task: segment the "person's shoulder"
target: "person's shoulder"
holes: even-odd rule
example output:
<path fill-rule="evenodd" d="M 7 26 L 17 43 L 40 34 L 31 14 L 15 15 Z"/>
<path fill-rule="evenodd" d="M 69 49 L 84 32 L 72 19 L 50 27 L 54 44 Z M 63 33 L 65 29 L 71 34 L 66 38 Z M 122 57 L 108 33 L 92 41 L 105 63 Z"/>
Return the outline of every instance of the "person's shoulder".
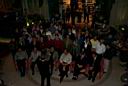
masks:
<path fill-rule="evenodd" d="M 61 56 L 64 56 L 64 53 L 62 53 Z"/>
<path fill-rule="evenodd" d="M 72 57 L 72 54 L 70 53 L 67 54 Z"/>
<path fill-rule="evenodd" d="M 99 40 L 97 40 L 94 42 L 100 43 Z"/>
<path fill-rule="evenodd" d="M 94 39 L 90 39 L 90 42 L 93 43 L 94 41 Z"/>
<path fill-rule="evenodd" d="M 104 44 L 101 45 L 104 47 L 106 47 L 106 45 Z"/>
<path fill-rule="evenodd" d="M 54 54 L 58 54 L 58 51 L 54 51 Z"/>
<path fill-rule="evenodd" d="M 41 54 L 41 51 L 38 50 L 37 53 Z"/>

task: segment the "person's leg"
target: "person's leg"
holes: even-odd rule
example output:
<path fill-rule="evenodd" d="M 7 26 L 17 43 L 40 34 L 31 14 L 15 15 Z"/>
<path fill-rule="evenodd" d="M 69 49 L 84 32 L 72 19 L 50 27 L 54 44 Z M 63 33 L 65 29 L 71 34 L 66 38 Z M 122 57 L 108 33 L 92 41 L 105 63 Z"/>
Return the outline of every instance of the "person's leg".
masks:
<path fill-rule="evenodd" d="M 58 61 L 54 61 L 54 66 L 53 70 L 57 71 L 58 69 L 59 62 Z"/>
<path fill-rule="evenodd" d="M 89 73 L 88 80 L 91 80 L 92 76 L 92 74 L 93 70 L 89 70 L 88 75 Z"/>
<path fill-rule="evenodd" d="M 54 65 L 52 62 L 51 66 L 50 75 L 54 74 L 53 73 Z"/>
<path fill-rule="evenodd" d="M 76 80 L 77 79 L 80 72 L 80 70 L 78 66 L 76 64 L 74 68 L 73 78 L 72 79 Z"/>
<path fill-rule="evenodd" d="M 61 77 L 63 70 L 63 65 L 61 63 L 59 66 L 59 70 L 60 74 L 59 74 Z"/>
<path fill-rule="evenodd" d="M 31 67 L 32 75 L 36 74 L 35 73 L 34 69 L 35 67 L 35 62 L 33 62 L 31 63 Z"/>
<path fill-rule="evenodd" d="M 92 77 L 92 82 L 94 82 L 99 70 L 97 69 L 95 69 Z"/>
<path fill-rule="evenodd" d="M 47 86 L 51 86 L 50 81 L 50 73 L 47 77 Z"/>
<path fill-rule="evenodd" d="M 17 63 L 18 71 L 20 74 L 21 77 L 22 75 L 22 66 L 20 65 L 22 65 L 20 60 L 18 60 Z"/>
<path fill-rule="evenodd" d="M 88 75 L 90 68 L 90 64 L 87 64 L 86 69 L 85 75 L 86 74 L 88 77 L 89 73 Z"/>
<path fill-rule="evenodd" d="M 68 77 L 69 65 L 66 65 L 65 69 L 65 73 L 66 77 Z"/>
<path fill-rule="evenodd" d="M 45 86 L 44 85 L 45 76 L 41 74 L 41 86 Z"/>
<path fill-rule="evenodd" d="M 64 72 L 66 71 L 62 71 L 60 78 L 60 84 L 62 82 L 66 73 Z"/>
<path fill-rule="evenodd" d="M 21 62 L 22 66 L 22 76 L 25 76 L 26 68 L 26 64 L 25 60 L 22 60 L 22 64 Z"/>

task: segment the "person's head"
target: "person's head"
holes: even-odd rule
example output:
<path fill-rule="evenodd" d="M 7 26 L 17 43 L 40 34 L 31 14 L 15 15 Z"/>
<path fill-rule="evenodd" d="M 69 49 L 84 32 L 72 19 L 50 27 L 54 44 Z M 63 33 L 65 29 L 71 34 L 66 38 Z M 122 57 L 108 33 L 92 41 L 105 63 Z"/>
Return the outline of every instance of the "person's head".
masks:
<path fill-rule="evenodd" d="M 100 38 L 99 41 L 101 44 L 104 42 L 104 39 Z"/>
<path fill-rule="evenodd" d="M 52 46 L 50 50 L 51 52 L 55 52 L 53 51 L 55 50 L 53 46 Z"/>
<path fill-rule="evenodd" d="M 88 37 L 86 38 L 87 42 L 90 41 L 90 38 Z"/>
<path fill-rule="evenodd" d="M 57 34 L 55 34 L 55 39 L 58 40 L 59 39 L 59 35 Z"/>
<path fill-rule="evenodd" d="M 96 57 L 96 53 L 94 52 L 92 52 L 92 57 L 95 58 Z"/>
<path fill-rule="evenodd" d="M 44 40 L 44 38 L 42 37 L 40 37 L 40 41 L 43 42 Z"/>
<path fill-rule="evenodd" d="M 50 35 L 47 36 L 49 41 L 50 39 L 51 41 L 51 36 Z"/>
<path fill-rule="evenodd" d="M 64 54 L 68 54 L 69 50 L 68 52 L 68 49 L 65 49 L 64 52 Z"/>
<path fill-rule="evenodd" d="M 70 27 L 68 30 L 68 31 L 70 34 L 72 30 L 71 29 Z"/>
<path fill-rule="evenodd" d="M 33 49 L 34 52 L 37 52 L 37 48 L 35 46 Z"/>
<path fill-rule="evenodd" d="M 69 39 L 69 35 L 67 35 L 66 38 Z"/>
<path fill-rule="evenodd" d="M 97 36 L 93 36 L 95 37 L 92 39 L 97 40 Z"/>
<path fill-rule="evenodd" d="M 22 48 L 20 46 L 18 49 L 18 52 L 22 51 Z"/>
<path fill-rule="evenodd" d="M 110 49 L 110 45 L 107 44 L 106 47 L 108 49 Z"/>
<path fill-rule="evenodd" d="M 46 49 L 42 49 L 41 54 L 44 55 L 48 52 L 47 51 Z"/>

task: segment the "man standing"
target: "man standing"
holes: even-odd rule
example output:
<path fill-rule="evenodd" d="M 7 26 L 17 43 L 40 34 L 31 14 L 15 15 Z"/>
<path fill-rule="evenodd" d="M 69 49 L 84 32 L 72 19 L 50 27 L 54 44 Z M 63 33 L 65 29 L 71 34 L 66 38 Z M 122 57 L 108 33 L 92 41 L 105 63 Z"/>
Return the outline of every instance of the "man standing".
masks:
<path fill-rule="evenodd" d="M 100 39 L 98 43 L 97 41 L 96 48 L 96 60 L 95 58 L 93 69 L 89 71 L 89 75 L 88 80 L 91 80 L 92 78 L 92 82 L 94 82 L 98 72 L 100 71 L 101 67 L 101 65 L 100 65 L 103 55 L 104 54 L 106 50 L 106 46 L 103 44 L 104 40 L 102 39 Z M 93 72 L 93 73 L 92 74 L 92 72 Z"/>
<path fill-rule="evenodd" d="M 28 57 L 27 52 L 26 54 L 26 50 L 25 52 L 20 46 L 18 49 L 18 50 L 15 55 L 15 58 L 16 68 L 17 66 L 20 73 L 21 77 L 25 76 L 26 68 L 26 62 L 28 61 L 26 61 Z"/>
<path fill-rule="evenodd" d="M 51 75 L 53 74 L 54 66 L 57 70 L 57 63 L 58 65 L 57 61 L 58 62 L 59 55 L 55 48 L 52 46 L 50 49 L 50 55 L 51 53 L 50 60 L 51 71 Z"/>
<path fill-rule="evenodd" d="M 37 48 L 35 46 L 33 50 L 32 50 L 30 58 L 29 58 L 31 62 L 31 65 L 32 75 L 36 74 L 35 73 L 34 69 L 35 67 L 36 62 L 39 56 L 40 57 L 41 56 L 41 52 L 37 50 Z"/>
<path fill-rule="evenodd" d="M 47 77 L 47 86 L 51 86 L 50 83 L 50 69 L 49 71 L 50 67 L 49 69 L 50 61 L 49 63 L 50 57 L 49 55 L 48 55 L 46 50 L 42 50 L 42 54 L 41 57 L 38 58 L 37 62 L 37 66 L 39 70 L 41 77 L 41 86 L 44 86 L 44 82 Z"/>

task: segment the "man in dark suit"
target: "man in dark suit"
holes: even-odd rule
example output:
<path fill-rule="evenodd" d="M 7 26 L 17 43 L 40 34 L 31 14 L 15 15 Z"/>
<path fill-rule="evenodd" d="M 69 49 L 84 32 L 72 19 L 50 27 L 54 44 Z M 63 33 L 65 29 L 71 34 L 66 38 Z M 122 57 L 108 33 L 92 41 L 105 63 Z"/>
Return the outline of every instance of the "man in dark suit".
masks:
<path fill-rule="evenodd" d="M 46 50 L 43 50 L 42 53 L 41 57 L 38 58 L 37 63 L 38 68 L 41 76 L 41 86 L 44 86 L 44 81 L 47 77 L 47 86 L 51 86 L 50 83 L 50 67 L 49 69 L 50 61 L 49 63 L 50 58 L 48 57 L 51 57 L 47 54 Z"/>

